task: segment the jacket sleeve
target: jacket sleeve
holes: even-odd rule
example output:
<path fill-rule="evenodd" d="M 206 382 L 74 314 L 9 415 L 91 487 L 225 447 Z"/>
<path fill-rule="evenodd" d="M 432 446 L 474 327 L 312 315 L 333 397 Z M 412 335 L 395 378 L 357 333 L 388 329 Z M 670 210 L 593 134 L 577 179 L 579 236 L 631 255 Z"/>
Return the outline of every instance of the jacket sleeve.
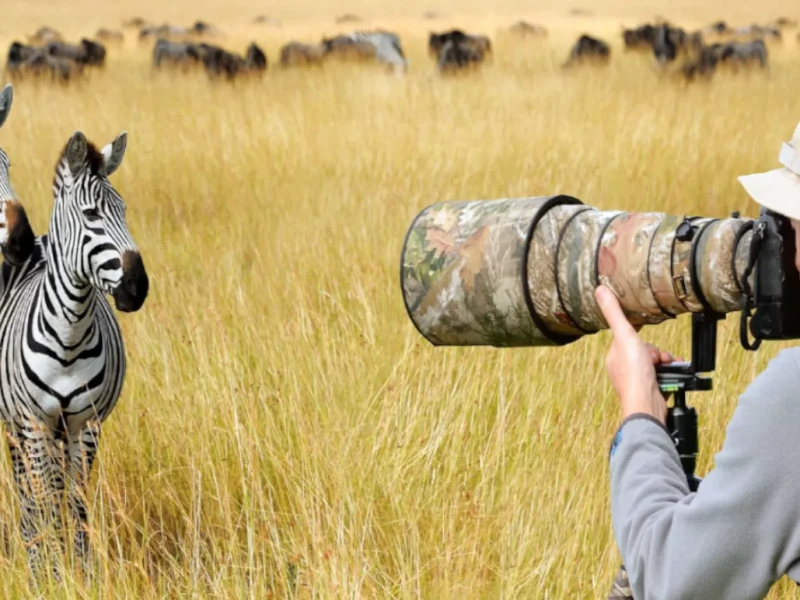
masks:
<path fill-rule="evenodd" d="M 742 396 L 727 430 L 723 449 L 715 456 L 715 468 L 705 477 L 696 493 L 690 493 L 674 444 L 664 428 L 655 421 L 637 417 L 623 424 L 615 437 L 610 460 L 611 482 L 611 507 L 615 538 L 628 572 L 635 600 L 679 600 L 702 599 L 732 600 L 763 599 L 772 584 L 784 574 L 800 556 L 800 372 L 797 349 L 780 353 Z"/>

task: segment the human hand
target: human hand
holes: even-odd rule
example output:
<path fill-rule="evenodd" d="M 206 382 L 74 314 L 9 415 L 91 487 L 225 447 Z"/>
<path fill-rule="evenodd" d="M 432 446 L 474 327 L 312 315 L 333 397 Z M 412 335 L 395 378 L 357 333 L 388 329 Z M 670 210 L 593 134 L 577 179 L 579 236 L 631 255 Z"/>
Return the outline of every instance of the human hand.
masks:
<path fill-rule="evenodd" d="M 667 409 L 665 399 L 660 390 L 656 378 L 655 366 L 675 361 L 672 355 L 642 341 L 636 330 L 627 320 L 616 296 L 608 287 L 600 285 L 595 292 L 595 298 L 613 334 L 613 341 L 606 358 L 606 368 L 613 387 L 619 397 L 624 419 L 633 414 L 640 413 L 651 415 L 662 423 L 666 422 Z"/>

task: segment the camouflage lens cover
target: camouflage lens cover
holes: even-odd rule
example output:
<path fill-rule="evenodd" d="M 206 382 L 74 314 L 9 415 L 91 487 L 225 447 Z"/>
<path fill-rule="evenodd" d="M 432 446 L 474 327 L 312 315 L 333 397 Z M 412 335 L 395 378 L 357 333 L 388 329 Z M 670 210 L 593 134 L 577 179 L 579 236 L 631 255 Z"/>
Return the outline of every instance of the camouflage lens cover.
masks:
<path fill-rule="evenodd" d="M 422 335 L 435 345 L 545 346 L 563 344 L 608 327 L 593 295 L 598 284 L 605 284 L 615 291 L 630 322 L 637 325 L 659 323 L 683 313 L 711 310 L 724 314 L 742 308 L 742 283 L 753 233 L 746 230 L 747 219 L 682 218 L 660 213 L 631 213 L 596 210 L 567 195 L 481 201 L 437 203 L 418 214 L 406 236 L 401 259 L 401 286 L 407 312 Z"/>
<path fill-rule="evenodd" d="M 526 294 L 526 274 L 527 246 L 536 218 L 555 206 L 579 201 L 565 196 L 497 200 L 439 203 L 425 209 L 414 221 L 406 236 L 401 258 L 401 286 L 408 314 L 422 335 L 435 345 L 488 345 L 500 347 L 554 345 L 554 341 L 538 327 Z"/>

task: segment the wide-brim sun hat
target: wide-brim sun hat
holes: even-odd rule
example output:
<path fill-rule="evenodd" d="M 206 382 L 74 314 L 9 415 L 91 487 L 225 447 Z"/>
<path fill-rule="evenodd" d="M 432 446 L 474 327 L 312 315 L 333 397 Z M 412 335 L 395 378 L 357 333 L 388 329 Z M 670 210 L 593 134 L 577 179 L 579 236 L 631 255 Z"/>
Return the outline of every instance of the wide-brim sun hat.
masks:
<path fill-rule="evenodd" d="M 763 207 L 789 218 L 800 220 L 800 123 L 799 123 L 790 142 L 785 142 L 781 149 L 778 160 L 784 167 L 766 172 L 740 176 L 738 179 L 752 199 Z"/>

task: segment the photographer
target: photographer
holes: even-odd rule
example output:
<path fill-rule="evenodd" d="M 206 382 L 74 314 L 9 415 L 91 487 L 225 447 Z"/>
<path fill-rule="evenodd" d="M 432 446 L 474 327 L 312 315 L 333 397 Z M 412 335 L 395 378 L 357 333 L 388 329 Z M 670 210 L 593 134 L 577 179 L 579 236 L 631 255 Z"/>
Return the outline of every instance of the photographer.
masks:
<path fill-rule="evenodd" d="M 756 599 L 765 597 L 773 583 L 785 574 L 800 582 L 800 348 L 782 351 L 742 395 L 727 430 L 724 446 L 716 456 L 714 469 L 705 477 L 697 492 L 691 494 L 675 446 L 665 427 L 667 407 L 656 380 L 655 365 L 674 361 L 670 354 L 644 344 L 626 318 L 614 293 L 602 286 L 596 290 L 596 298 L 614 336 L 606 362 L 608 374 L 622 406 L 623 421 L 614 438 L 610 451 L 611 507 L 615 538 L 625 564 L 635 600 Z M 739 178 L 750 196 L 761 205 L 791 219 L 800 248 L 800 124 L 791 143 L 785 144 L 779 158 L 782 169 Z M 795 260 L 800 269 L 800 250 Z"/>

